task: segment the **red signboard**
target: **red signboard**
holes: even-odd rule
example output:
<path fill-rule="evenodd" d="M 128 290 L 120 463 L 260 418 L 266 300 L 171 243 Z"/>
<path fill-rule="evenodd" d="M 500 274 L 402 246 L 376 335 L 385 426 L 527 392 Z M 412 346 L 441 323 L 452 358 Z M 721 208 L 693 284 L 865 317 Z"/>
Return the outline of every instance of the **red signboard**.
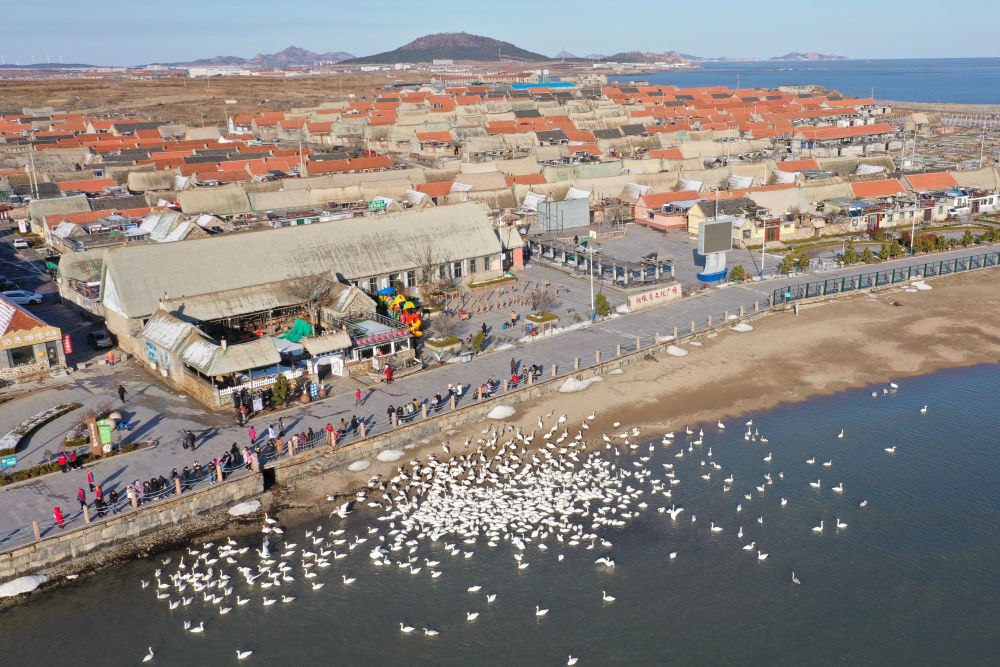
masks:
<path fill-rule="evenodd" d="M 71 334 L 67 334 L 63 336 L 63 345 L 65 354 L 72 354 L 73 350 L 72 345 Z"/>

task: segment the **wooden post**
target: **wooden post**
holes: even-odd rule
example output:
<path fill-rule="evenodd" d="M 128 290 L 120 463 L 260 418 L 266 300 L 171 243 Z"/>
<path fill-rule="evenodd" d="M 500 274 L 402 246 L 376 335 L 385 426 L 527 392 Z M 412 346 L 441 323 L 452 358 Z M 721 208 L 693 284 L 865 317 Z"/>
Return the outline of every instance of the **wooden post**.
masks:
<path fill-rule="evenodd" d="M 138 507 L 138 498 L 134 493 L 130 499 L 130 503 L 133 509 L 137 509 Z"/>
<path fill-rule="evenodd" d="M 724 322 L 728 322 L 729 318 L 729 315 L 728 310 L 726 311 L 724 311 Z"/>
<path fill-rule="evenodd" d="M 759 313 L 759 300 L 757 301 L 755 301 L 755 305 L 754 310 L 755 313 Z"/>
<path fill-rule="evenodd" d="M 394 429 L 398 426 L 397 413 L 393 410 L 391 417 L 391 424 Z"/>
<path fill-rule="evenodd" d="M 744 315 L 744 307 L 741 305 L 739 309 L 739 316 L 741 319 Z"/>
<path fill-rule="evenodd" d="M 295 455 L 295 443 L 296 439 L 293 437 L 289 437 L 287 444 L 289 455 L 290 457 Z M 331 444 L 330 439 L 331 441 L 332 434 L 329 432 L 324 431 L 328 444 Z"/>
<path fill-rule="evenodd" d="M 774 299 L 773 294 L 769 297 L 769 307 L 773 307 L 774 303 Z"/>
<path fill-rule="evenodd" d="M 503 390 L 505 394 L 509 389 L 509 381 L 508 379 L 504 379 L 503 384 Z"/>
<path fill-rule="evenodd" d="M 694 334 L 696 329 L 695 321 L 691 321 L 691 334 Z"/>
<path fill-rule="evenodd" d="M 636 350 L 637 352 L 641 350 L 641 339 L 640 337 L 636 337 Z"/>
<path fill-rule="evenodd" d="M 35 541 L 40 541 L 41 537 L 39 522 L 36 520 L 32 522 L 35 537 Z"/>
<path fill-rule="evenodd" d="M 224 479 L 224 475 L 223 471 L 222 466 L 221 464 L 216 464 L 216 469 L 217 481 L 221 483 Z"/>
<path fill-rule="evenodd" d="M 673 339 L 675 339 L 676 340 L 678 336 L 678 328 L 676 325 L 673 330 Z"/>
<path fill-rule="evenodd" d="M 577 371 L 579 370 L 580 361 L 579 357 L 575 357 L 574 362 L 574 370 Z"/>
<path fill-rule="evenodd" d="M 530 369 L 527 375 L 528 375 L 528 384 L 531 385 L 533 384 L 534 373 L 530 372 Z"/>
<path fill-rule="evenodd" d="M 366 438 L 366 432 L 367 430 L 365 421 L 361 421 L 360 424 L 360 434 L 362 439 Z"/>
<path fill-rule="evenodd" d="M 427 418 L 427 406 L 426 402 L 421 405 L 422 418 L 425 419 Z"/>
<path fill-rule="evenodd" d="M 453 392 L 450 396 L 450 406 L 452 410 L 454 410 L 456 406 L 456 398 L 454 393 Z"/>
<path fill-rule="evenodd" d="M 601 362 L 601 354 L 600 350 L 596 350 L 595 360 L 596 364 L 600 364 Z"/>
<path fill-rule="evenodd" d="M 658 332 L 657 331 L 654 335 L 654 340 L 656 345 L 659 345 L 660 343 L 660 336 Z"/>
<path fill-rule="evenodd" d="M 621 356 L 621 346 L 619 343 L 616 347 L 616 356 L 619 357 Z"/>
<path fill-rule="evenodd" d="M 182 489 L 181 482 L 179 477 L 174 478 L 174 487 L 176 495 L 182 495 Z M 256 465 L 252 462 L 252 469 Z"/>
<path fill-rule="evenodd" d="M 84 520 L 86 524 L 90 524 L 91 522 L 90 516 L 89 513 L 89 509 L 87 505 L 83 505 L 82 507 Z"/>
<path fill-rule="evenodd" d="M 557 365 L 553 363 L 552 365 L 551 363 L 551 374 L 554 379 L 557 375 Z"/>

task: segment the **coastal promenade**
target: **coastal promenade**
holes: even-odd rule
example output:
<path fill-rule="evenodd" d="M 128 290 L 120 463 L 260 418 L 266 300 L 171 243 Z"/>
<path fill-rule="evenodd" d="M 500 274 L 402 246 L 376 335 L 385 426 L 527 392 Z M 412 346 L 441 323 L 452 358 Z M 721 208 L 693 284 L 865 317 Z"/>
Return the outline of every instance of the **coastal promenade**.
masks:
<path fill-rule="evenodd" d="M 123 496 L 124 484 L 161 475 L 168 477 L 172 468 L 181 469 L 197 460 L 205 464 L 236 442 L 241 448 L 247 443 L 246 429 L 236 427 L 228 414 L 209 413 L 196 402 L 152 381 L 133 361 L 99 374 L 82 374 L 55 388 L 33 392 L 0 407 L 0 417 L 9 425 L 58 403 L 77 402 L 89 407 L 119 403 L 114 391 L 120 382 L 129 390 L 124 412 L 139 424 L 128 439 L 158 438 L 161 444 L 153 449 L 116 456 L 79 471 L 52 474 L 0 489 L 0 551 L 34 540 L 31 522 L 38 520 L 45 537 L 53 532 L 52 507 L 61 506 L 71 527 L 84 522 L 75 499 L 77 487 L 86 487 L 86 469 L 90 469 L 107 494 L 114 488 Z M 447 384 L 462 384 L 467 388 L 458 408 L 473 400 L 470 391 L 488 379 L 508 378 L 512 356 L 522 368 L 540 363 L 544 377 L 551 377 L 553 365 L 561 378 L 573 372 L 576 358 L 582 367 L 594 365 L 598 349 L 604 361 L 614 358 L 620 344 L 622 355 L 636 350 L 637 337 L 643 349 L 677 330 L 680 336 L 690 333 L 692 321 L 698 331 L 705 331 L 709 321 L 718 326 L 725 314 L 738 315 L 741 306 L 748 315 L 758 306 L 763 313 L 773 292 L 809 280 L 837 278 L 874 271 L 874 266 L 862 266 L 719 288 L 636 314 L 613 317 L 597 323 L 478 356 L 469 363 L 444 364 L 384 386 L 363 387 L 363 405 L 355 407 L 354 391 L 251 421 L 259 433 L 283 416 L 287 432 L 301 432 L 311 427 L 318 433 L 327 422 L 336 425 L 354 415 L 366 421 L 369 433 L 383 433 L 391 427 L 386 418 L 386 407 L 417 399 L 425 401 L 438 392 L 447 395 Z M 65 429 L 81 417 L 72 412 L 33 434 L 22 454 L 26 466 L 41 459 L 44 450 L 57 450 Z M 996 250 L 992 247 L 975 247 L 881 263 L 876 268 L 883 270 L 980 255 Z M 180 448 L 180 429 L 190 428 L 199 435 L 195 452 Z"/>

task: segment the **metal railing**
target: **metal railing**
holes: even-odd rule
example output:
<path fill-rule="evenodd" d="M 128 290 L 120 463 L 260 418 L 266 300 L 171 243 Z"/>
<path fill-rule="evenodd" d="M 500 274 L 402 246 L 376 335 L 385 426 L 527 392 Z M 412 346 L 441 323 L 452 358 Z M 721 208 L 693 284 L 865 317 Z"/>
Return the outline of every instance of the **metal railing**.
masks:
<path fill-rule="evenodd" d="M 777 304 L 859 290 L 876 288 L 914 280 L 965 272 L 985 268 L 998 266 L 1000 262 L 1000 250 L 976 255 L 928 262 L 914 263 L 907 266 L 891 268 L 841 277 L 796 284 L 774 290 L 772 295 L 773 303 Z"/>

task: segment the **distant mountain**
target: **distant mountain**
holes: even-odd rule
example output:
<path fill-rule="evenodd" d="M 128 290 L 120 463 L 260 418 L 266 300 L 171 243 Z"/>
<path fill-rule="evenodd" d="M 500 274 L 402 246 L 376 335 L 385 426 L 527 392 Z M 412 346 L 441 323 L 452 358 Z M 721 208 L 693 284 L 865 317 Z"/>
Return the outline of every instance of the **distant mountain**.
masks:
<path fill-rule="evenodd" d="M 557 53 L 554 57 L 557 59 L 578 59 L 578 57 L 571 53 L 564 50 Z"/>
<path fill-rule="evenodd" d="M 290 46 L 282 51 L 272 54 L 259 54 L 250 59 L 233 56 L 219 56 L 182 63 L 167 63 L 171 65 L 206 66 L 240 66 L 257 67 L 280 66 L 313 66 L 325 63 L 338 63 L 353 58 L 353 55 L 345 52 L 330 52 L 319 54 L 294 46 Z"/>
<path fill-rule="evenodd" d="M 606 58 L 607 58 L 607 56 L 603 54 L 588 54 L 588 55 L 584 57 L 588 60 L 602 60 Z"/>
<path fill-rule="evenodd" d="M 660 62 L 675 63 L 687 62 L 688 59 L 681 56 L 675 52 L 661 53 L 631 51 L 629 52 L 622 52 L 601 58 L 599 59 L 606 62 L 652 63 Z"/>
<path fill-rule="evenodd" d="M 538 61 L 551 61 L 550 57 L 522 49 L 510 43 L 467 33 L 439 33 L 421 37 L 397 49 L 368 56 L 344 61 L 350 64 L 362 64 L 369 63 L 388 64 L 406 62 L 430 62 L 436 59 L 464 60 L 494 62 L 501 60 Z"/>
<path fill-rule="evenodd" d="M 847 60 L 850 58 L 842 56 L 830 54 L 824 54 L 813 52 L 804 53 L 796 52 L 791 52 L 781 56 L 771 58 L 768 60 L 779 61 L 824 61 Z"/>

